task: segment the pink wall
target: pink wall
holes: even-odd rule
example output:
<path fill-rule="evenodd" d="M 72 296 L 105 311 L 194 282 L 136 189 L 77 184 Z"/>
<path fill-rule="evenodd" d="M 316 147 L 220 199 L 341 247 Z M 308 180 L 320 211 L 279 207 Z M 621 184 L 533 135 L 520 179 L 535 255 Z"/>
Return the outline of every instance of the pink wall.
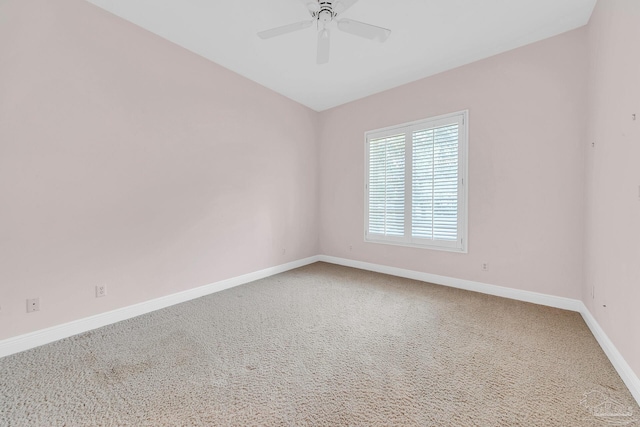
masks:
<path fill-rule="evenodd" d="M 583 184 L 586 101 L 586 32 L 583 28 L 326 111 L 321 114 L 320 163 L 321 252 L 324 254 L 565 297 L 580 298 L 583 273 L 584 188 Z M 368 243 L 364 243 L 364 135 L 366 131 L 456 111 L 470 109 L 469 172 L 469 254 L 463 254 Z M 489 263 L 489 272 L 480 271 L 482 262 Z"/>
<path fill-rule="evenodd" d="M 317 113 L 80 0 L 7 0 L 0 2 L 0 260 L 0 339 L 6 338 L 317 254 Z M 41 297 L 41 312 L 26 315 L 26 297 Z M 94 285 L 107 284 L 109 297 L 95 299 Z"/>
<path fill-rule="evenodd" d="M 590 72 L 589 79 L 589 121 L 587 145 L 587 165 L 586 272 L 586 280 L 583 290 L 583 298 L 588 308 L 635 372 L 640 377 L 640 236 L 640 52 L 640 2 L 636 0 L 599 0 L 589 25 Z M 632 114 L 636 114 L 637 120 L 632 121 Z"/>

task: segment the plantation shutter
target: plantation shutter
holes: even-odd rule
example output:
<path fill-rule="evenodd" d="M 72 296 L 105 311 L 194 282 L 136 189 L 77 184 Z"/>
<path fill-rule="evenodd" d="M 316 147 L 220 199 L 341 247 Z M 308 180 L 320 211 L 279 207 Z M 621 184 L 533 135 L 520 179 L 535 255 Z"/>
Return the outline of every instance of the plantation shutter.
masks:
<path fill-rule="evenodd" d="M 412 237 L 435 240 L 456 241 L 458 237 L 458 188 L 459 178 L 458 174 L 459 126 L 457 122 L 447 125 L 412 132 L 412 144 L 413 148 L 412 163 Z"/>
<path fill-rule="evenodd" d="M 404 236 L 405 231 L 405 133 L 371 140 L 369 146 L 369 233 L 391 236 Z"/>
<path fill-rule="evenodd" d="M 466 208 L 467 199 L 465 178 L 467 157 L 467 111 L 463 111 L 366 133 L 366 168 L 365 241 L 463 252 L 467 251 L 466 235 L 467 231 Z"/>

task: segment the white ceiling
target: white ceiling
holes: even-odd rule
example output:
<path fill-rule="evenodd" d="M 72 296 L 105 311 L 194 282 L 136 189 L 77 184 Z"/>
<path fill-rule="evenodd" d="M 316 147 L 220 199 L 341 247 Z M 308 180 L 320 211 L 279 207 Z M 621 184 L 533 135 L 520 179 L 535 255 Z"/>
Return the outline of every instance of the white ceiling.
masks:
<path fill-rule="evenodd" d="M 597 0 L 361 0 L 341 16 L 391 29 L 391 37 L 383 44 L 334 30 L 331 34 L 331 53 L 329 64 L 316 65 L 316 26 L 264 41 L 257 36 L 260 31 L 311 18 L 302 0 L 87 0 L 92 3 L 315 110 L 320 111 L 546 38 L 577 28 L 587 23 Z"/>

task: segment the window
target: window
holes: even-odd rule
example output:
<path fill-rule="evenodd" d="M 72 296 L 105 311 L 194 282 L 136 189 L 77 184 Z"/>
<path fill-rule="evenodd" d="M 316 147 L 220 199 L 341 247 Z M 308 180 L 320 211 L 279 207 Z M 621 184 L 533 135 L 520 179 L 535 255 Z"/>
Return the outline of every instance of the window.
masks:
<path fill-rule="evenodd" d="M 468 110 L 393 127 L 366 132 L 366 163 L 365 240 L 369 242 L 385 243 L 461 252 L 466 252 L 466 231 L 467 225 L 466 210 L 467 182 L 466 178 Z"/>

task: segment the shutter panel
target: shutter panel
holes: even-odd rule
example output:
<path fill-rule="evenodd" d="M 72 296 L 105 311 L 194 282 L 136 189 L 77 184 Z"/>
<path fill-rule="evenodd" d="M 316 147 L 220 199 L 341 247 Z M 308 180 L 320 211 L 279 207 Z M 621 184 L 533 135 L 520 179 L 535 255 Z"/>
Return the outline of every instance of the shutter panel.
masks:
<path fill-rule="evenodd" d="M 435 240 L 456 241 L 458 237 L 458 167 L 459 127 L 458 123 L 416 131 L 412 133 L 413 158 L 412 171 L 412 237 Z"/>
<path fill-rule="evenodd" d="M 369 140 L 369 233 L 380 234 L 390 236 L 404 236 L 405 188 L 405 133 L 397 135 L 376 139 Z"/>

